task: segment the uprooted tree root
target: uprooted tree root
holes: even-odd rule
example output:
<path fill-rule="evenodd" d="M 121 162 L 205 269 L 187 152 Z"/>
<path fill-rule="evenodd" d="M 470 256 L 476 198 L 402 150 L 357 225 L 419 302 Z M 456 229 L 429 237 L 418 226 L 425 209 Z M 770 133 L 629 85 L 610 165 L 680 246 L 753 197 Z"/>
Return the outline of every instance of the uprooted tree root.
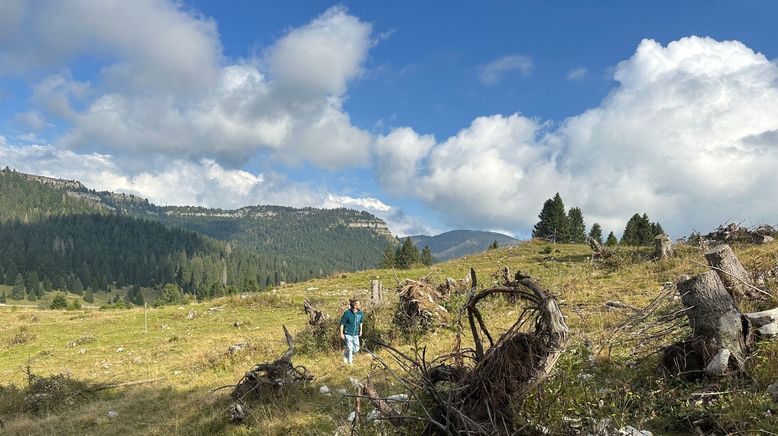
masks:
<path fill-rule="evenodd" d="M 283 389 L 309 381 L 314 378 L 304 366 L 294 366 L 292 362 L 292 356 L 294 352 L 294 342 L 286 327 L 282 325 L 288 348 L 287 352 L 273 362 L 258 364 L 243 376 L 236 385 L 231 395 L 234 401 L 229 410 L 230 420 L 235 423 L 240 423 L 246 418 L 246 406 L 253 401 L 261 401 L 271 398 L 280 393 Z"/>
<path fill-rule="evenodd" d="M 406 327 L 416 326 L 424 330 L 432 329 L 438 326 L 444 325 L 448 322 L 449 314 L 447 310 L 439 303 L 447 298 L 426 282 L 413 280 L 408 279 L 398 287 L 397 291 L 400 303 L 395 318 L 398 325 Z"/>
<path fill-rule="evenodd" d="M 409 356 L 391 347 L 386 347 L 403 370 L 403 376 L 385 366 L 409 392 L 410 396 L 421 406 L 421 413 L 408 415 L 399 412 L 379 395 L 369 376 L 365 385 L 365 392 L 383 418 L 398 426 L 420 420 L 426 422 L 425 434 L 509 434 L 516 430 L 511 405 L 523 399 L 529 391 L 543 381 L 549 374 L 566 346 L 568 339 L 568 328 L 556 301 L 526 276 L 518 274 L 504 285 L 490 288 L 477 292 L 475 272 L 471 270 L 472 287 L 465 309 L 476 349 L 460 349 L 458 340 L 450 354 L 427 361 L 424 348 L 414 356 Z M 488 330 L 478 306 L 484 299 L 497 294 L 513 294 L 527 305 L 513 325 L 496 342 Z M 489 348 L 484 350 L 483 338 L 489 342 Z M 521 329 L 530 323 L 529 331 Z"/>

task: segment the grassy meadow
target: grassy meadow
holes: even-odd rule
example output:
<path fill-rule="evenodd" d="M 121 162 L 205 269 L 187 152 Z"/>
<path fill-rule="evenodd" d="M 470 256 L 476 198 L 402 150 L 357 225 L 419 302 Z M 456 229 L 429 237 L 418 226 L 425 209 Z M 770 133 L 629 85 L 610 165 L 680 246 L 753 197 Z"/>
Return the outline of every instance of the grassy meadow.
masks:
<path fill-rule="evenodd" d="M 254 405 L 244 425 L 229 424 L 226 414 L 230 389 L 214 389 L 236 383 L 254 364 L 275 359 L 286 350 L 281 324 L 296 336 L 306 329 L 307 318 L 301 307 L 307 297 L 331 317 L 338 318 L 346 300 L 353 295 L 368 301 L 370 280 L 378 276 L 383 283 L 387 300 L 382 308 L 365 308 L 382 314 L 366 324 L 364 328 L 392 332 L 390 312 L 398 300 L 392 289 L 402 280 L 427 278 L 435 285 L 450 277 L 460 280 L 468 275 L 470 267 L 476 268 L 481 288 L 491 285 L 502 265 L 529 274 L 557 297 L 571 332 L 571 342 L 550 379 L 516 406 L 516 416 L 526 433 L 570 434 L 590 428 L 593 422 L 610 419 L 614 428 L 627 425 L 661 434 L 684 434 L 698 430 L 717 433 L 778 434 L 778 407 L 766 392 L 767 385 L 778 381 L 778 341 L 760 343 L 746 374 L 719 381 L 685 382 L 664 379 L 657 369 L 657 355 L 634 356 L 632 345 L 615 342 L 603 348 L 614 327 L 633 312 L 607 309 L 603 303 L 614 300 L 641 308 L 657 296 L 666 283 L 707 270 L 701 250 L 681 245 L 675 258 L 661 262 L 646 261 L 649 249 L 620 249 L 612 259 L 591 262 L 591 249 L 582 245 L 554 245 L 532 242 L 413 270 L 370 270 L 292 284 L 243 298 L 237 296 L 185 306 L 139 309 L 53 311 L 24 307 L 0 307 L 0 433 L 12 435 L 43 434 L 190 434 L 265 435 L 350 433 L 347 417 L 354 408 L 354 399 L 336 392 L 341 388 L 352 394 L 351 378 L 363 379 L 376 364 L 366 352 L 358 355 L 354 367 L 344 367 L 338 350 L 316 351 L 299 342 L 293 361 L 308 368 L 316 380 L 268 402 Z M 92 386 L 155 379 L 152 383 L 93 391 L 86 388 L 47 408 L 31 409 L 25 400 L 30 376 L 66 375 L 74 382 Z M 746 267 L 752 271 L 767 269 L 778 263 L 778 244 L 734 247 Z M 481 308 L 494 335 L 512 325 L 521 310 L 497 297 Z M 451 351 L 455 329 L 443 327 L 417 338 L 416 345 L 427 347 L 427 354 L 433 356 Z M 391 379 L 379 380 L 382 395 L 402 391 Z M 365 423 L 358 434 L 389 432 L 387 426 Z M 392 344 L 409 351 L 414 341 L 396 334 Z M 464 299 L 457 296 L 446 303 L 453 317 Z M 740 309 L 749 310 L 777 306 L 774 301 Z M 245 344 L 242 350 L 232 354 L 227 351 L 232 344 Z M 331 388 L 331 396 L 319 394 L 322 384 Z M 377 354 L 391 362 L 384 350 Z M 654 348 L 667 344 L 658 340 Z"/>

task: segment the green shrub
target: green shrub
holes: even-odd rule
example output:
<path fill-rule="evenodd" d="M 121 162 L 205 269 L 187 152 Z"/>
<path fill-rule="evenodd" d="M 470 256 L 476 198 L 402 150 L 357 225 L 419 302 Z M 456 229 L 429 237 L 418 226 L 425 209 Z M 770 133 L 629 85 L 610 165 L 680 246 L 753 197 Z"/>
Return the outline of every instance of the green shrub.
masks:
<path fill-rule="evenodd" d="M 52 299 L 50 305 L 49 304 L 50 309 L 56 309 L 60 310 L 63 309 L 67 309 L 68 305 L 66 297 L 63 293 L 56 293 Z"/>

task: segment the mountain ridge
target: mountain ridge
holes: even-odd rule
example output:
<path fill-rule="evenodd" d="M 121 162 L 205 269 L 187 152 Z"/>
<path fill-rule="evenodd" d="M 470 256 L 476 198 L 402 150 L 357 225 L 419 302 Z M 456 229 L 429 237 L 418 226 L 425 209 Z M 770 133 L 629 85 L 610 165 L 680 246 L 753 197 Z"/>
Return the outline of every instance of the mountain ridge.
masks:
<path fill-rule="evenodd" d="M 500 233 L 488 231 L 459 229 L 445 232 L 434 236 L 426 235 L 411 235 L 410 238 L 419 249 L 422 249 L 425 245 L 429 247 L 434 258 L 439 261 L 443 261 L 481 252 L 487 249 L 497 240 L 498 246 L 505 246 L 518 245 L 521 241 L 507 235 Z"/>

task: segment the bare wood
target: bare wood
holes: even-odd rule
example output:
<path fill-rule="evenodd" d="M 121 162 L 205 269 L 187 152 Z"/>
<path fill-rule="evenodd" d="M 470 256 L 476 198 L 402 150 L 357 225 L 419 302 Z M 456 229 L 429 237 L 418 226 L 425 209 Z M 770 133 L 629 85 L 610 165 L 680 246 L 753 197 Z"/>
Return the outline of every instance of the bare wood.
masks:
<path fill-rule="evenodd" d="M 404 421 L 394 409 L 385 399 L 381 398 L 371 381 L 370 375 L 368 375 L 364 384 L 364 390 L 370 400 L 383 418 L 388 420 L 392 424 L 397 426 L 402 425 Z"/>
<path fill-rule="evenodd" d="M 654 239 L 655 250 L 653 255 L 653 259 L 660 260 L 664 260 L 673 257 L 674 251 L 671 240 L 667 234 L 660 234 L 662 235 L 657 235 Z"/>
<path fill-rule="evenodd" d="M 778 308 L 774 308 L 774 309 L 758 312 L 743 314 L 749 320 L 759 336 L 766 337 L 778 336 Z"/>
<path fill-rule="evenodd" d="M 695 338 L 700 338 L 697 352 L 701 354 L 704 365 L 704 372 L 709 375 L 719 376 L 728 371 L 728 367 L 732 366 L 737 370 L 743 370 L 746 356 L 749 348 L 748 339 L 749 333 L 747 320 L 746 331 L 740 313 L 732 297 L 727 291 L 725 285 L 715 271 L 709 271 L 679 283 L 677 287 L 685 307 L 690 308 L 686 313 Z"/>
<path fill-rule="evenodd" d="M 750 294 L 750 289 L 753 285 L 751 276 L 739 260 L 729 245 L 724 244 L 715 247 L 704 254 L 708 263 L 716 272 L 730 294 L 737 299 L 745 295 Z"/>
<path fill-rule="evenodd" d="M 118 384 L 102 385 L 98 386 L 92 389 L 93 391 L 97 391 L 116 388 L 132 386 L 151 383 L 164 379 L 161 377 L 149 379 L 119 383 Z"/>

